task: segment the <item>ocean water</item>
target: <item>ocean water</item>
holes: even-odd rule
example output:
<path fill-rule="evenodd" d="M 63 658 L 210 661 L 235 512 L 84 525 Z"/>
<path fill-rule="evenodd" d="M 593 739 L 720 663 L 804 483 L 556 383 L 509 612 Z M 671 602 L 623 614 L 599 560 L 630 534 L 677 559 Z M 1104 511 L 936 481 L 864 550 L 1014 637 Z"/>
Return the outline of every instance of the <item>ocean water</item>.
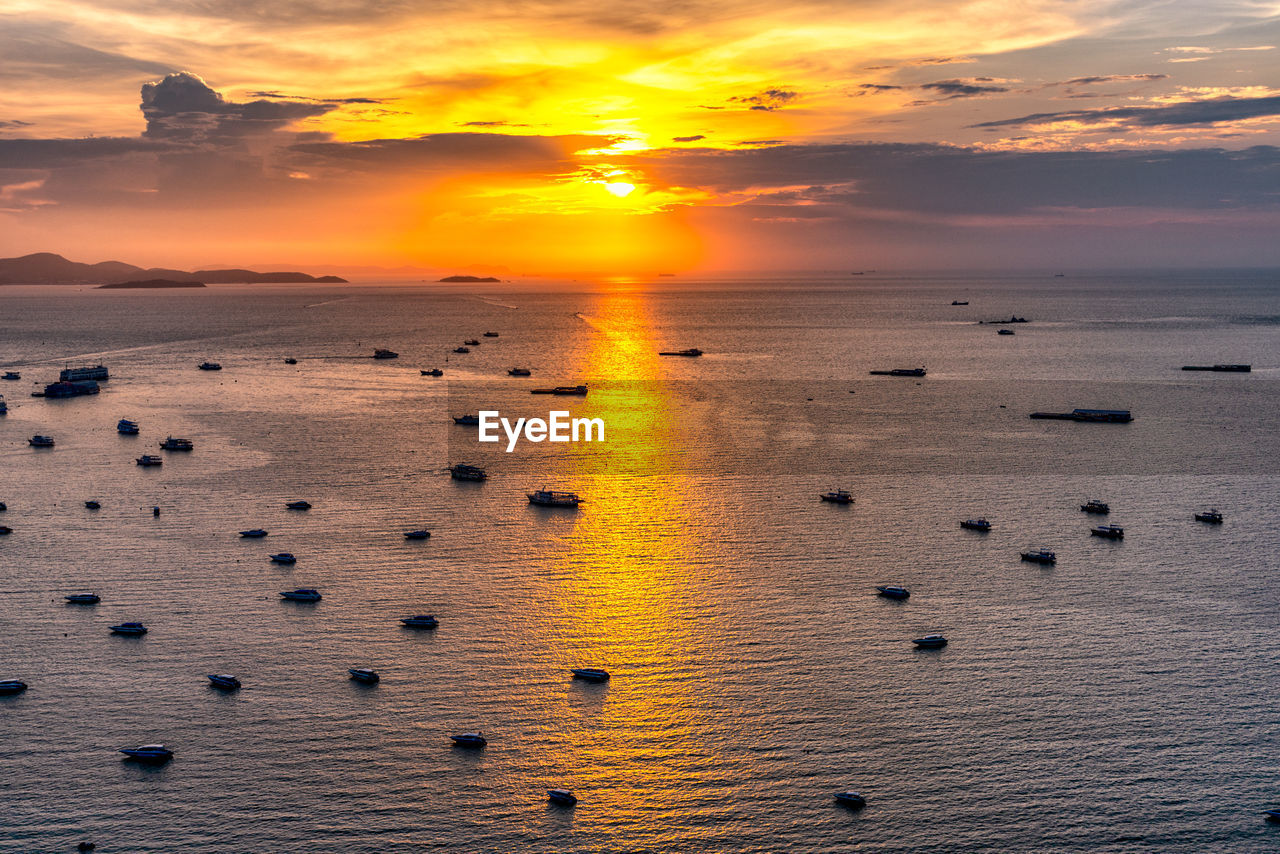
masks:
<path fill-rule="evenodd" d="M 0 522 L 15 529 L 0 541 L 0 678 L 23 678 L 31 689 L 0 701 L 0 852 L 64 851 L 92 839 L 100 852 L 1265 851 L 1280 843 L 1261 811 L 1280 806 L 1280 592 L 1272 582 L 1280 563 L 1280 274 L 1208 272 L 1050 276 L 847 276 L 782 280 L 218 287 L 169 292 L 0 287 L 0 367 L 24 378 L 0 384 L 11 410 L 0 418 Z M 558 409 L 605 420 L 604 444 L 483 446 L 448 417 L 488 407 L 523 417 Z M 98 397 L 46 401 L 27 396 L 65 365 L 101 362 L 113 373 Z M 1031 410 L 1129 407 L 1127 426 L 1029 420 Z M 577 512 L 530 507 L 523 493 L 542 486 L 579 491 L 587 501 Z M 116 748 L 163 741 L 177 756 L 160 768 L 124 763 Z M 463 460 L 488 466 L 487 483 L 452 482 L 445 466 Z M 590 383 L 586 399 L 529 396 L 531 386 Z M 1251 374 L 1183 373 L 1183 363 L 1252 362 Z M 451 748 L 449 734 L 482 729 L 491 743 L 479 753 Z M 1059 554 L 1052 569 L 1021 562 L 1018 551 L 1044 545 Z M 234 672 L 245 686 L 231 695 L 208 688 L 206 673 Z M 607 685 L 573 682 L 568 667 L 605 666 Z M 833 804 L 831 793 L 853 788 L 869 799 L 856 813 Z M 858 497 L 849 508 L 820 503 L 817 494 L 840 485 Z M 910 639 L 936 631 L 951 639 L 942 651 L 916 651 Z M 374 688 L 352 684 L 345 670 L 366 665 L 382 673 Z M 320 588 L 319 604 L 282 602 L 278 590 Z M 403 630 L 399 617 L 434 612 L 436 631 Z M 921 366 L 924 379 L 868 376 L 869 369 Z M 548 807 L 548 788 L 574 789 L 576 809 Z M 1126 527 L 1121 543 L 1087 535 L 1102 520 Z M 145 638 L 110 636 L 111 623 L 146 622 Z M 193 439 L 191 454 L 158 451 L 167 434 Z M 1008 337 L 978 319 L 1030 318 Z M 908 602 L 878 599 L 875 585 L 909 586 Z M 1106 520 L 1077 509 L 1089 497 L 1111 503 Z M 78 590 L 103 596 L 94 608 L 62 604 Z M 1216 505 L 1224 525 L 1195 524 L 1192 513 Z M 984 536 L 957 527 L 976 514 L 995 524 Z M 706 352 L 695 360 L 656 355 L 694 345 Z M 165 453 L 162 468 L 136 467 L 140 453 Z M 140 422 L 140 437 L 117 435 L 119 417 Z M 32 433 L 54 435 L 54 450 L 28 448 Z M 299 556 L 292 568 L 267 561 L 282 549 Z M 399 360 L 372 361 L 375 346 L 398 350 Z M 467 356 L 449 352 L 471 336 L 482 340 Z M 250 526 L 269 529 L 265 541 L 238 538 Z M 401 533 L 422 526 L 432 538 L 408 543 Z"/>

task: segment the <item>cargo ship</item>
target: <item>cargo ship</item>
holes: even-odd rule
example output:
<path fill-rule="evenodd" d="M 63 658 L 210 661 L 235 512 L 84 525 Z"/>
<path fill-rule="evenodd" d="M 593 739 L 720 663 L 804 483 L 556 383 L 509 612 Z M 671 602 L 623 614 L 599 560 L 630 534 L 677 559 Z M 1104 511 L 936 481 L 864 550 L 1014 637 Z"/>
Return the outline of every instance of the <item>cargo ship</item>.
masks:
<path fill-rule="evenodd" d="M 1031 413 L 1029 417 L 1033 419 L 1045 419 L 1068 420 L 1080 422 L 1117 423 L 1128 423 L 1134 420 L 1129 410 L 1080 409 L 1076 409 L 1069 413 L 1035 412 Z"/>

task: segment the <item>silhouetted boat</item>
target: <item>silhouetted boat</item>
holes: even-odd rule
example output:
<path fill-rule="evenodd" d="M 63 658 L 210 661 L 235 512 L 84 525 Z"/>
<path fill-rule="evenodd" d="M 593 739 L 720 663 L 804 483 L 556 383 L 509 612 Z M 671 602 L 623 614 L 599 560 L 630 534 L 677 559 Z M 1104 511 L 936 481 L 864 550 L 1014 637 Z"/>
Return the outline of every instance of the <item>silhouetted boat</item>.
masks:
<path fill-rule="evenodd" d="M 374 359 L 385 360 L 398 358 L 399 354 L 394 351 L 387 349 L 375 349 L 373 356 Z"/>
<path fill-rule="evenodd" d="M 33 447 L 54 447 L 56 443 L 54 439 L 48 436 L 37 434 L 28 439 L 29 445 Z"/>
<path fill-rule="evenodd" d="M 900 368 L 885 370 L 871 370 L 868 374 L 875 375 L 883 375 L 899 377 L 924 377 L 927 373 L 924 367 L 918 368 Z"/>
<path fill-rule="evenodd" d="M 976 519 L 967 519 L 960 522 L 960 526 L 965 529 L 973 530 L 983 532 L 989 532 L 992 527 L 991 523 L 983 517 Z"/>
<path fill-rule="evenodd" d="M 1095 500 L 1090 500 L 1080 506 L 1081 511 L 1094 514 L 1109 514 L 1109 505 L 1103 502 Z"/>
<path fill-rule="evenodd" d="M 600 668 L 587 667 L 583 668 L 570 668 L 574 678 L 592 682 L 604 682 L 610 680 L 610 674 L 605 670 Z"/>
<path fill-rule="evenodd" d="M 117 429 L 118 433 L 126 435 L 137 435 L 139 432 L 139 425 L 134 421 L 127 419 L 120 419 L 117 424 Z"/>
<path fill-rule="evenodd" d="M 909 598 L 910 594 L 907 588 L 899 586 L 888 585 L 884 586 L 876 586 L 879 595 L 886 598 L 898 600 L 904 600 Z"/>
<path fill-rule="evenodd" d="M 480 343 L 480 341 L 476 339 L 469 339 L 464 341 L 464 345 L 469 346 L 478 346 Z"/>
<path fill-rule="evenodd" d="M 1026 318 L 1013 315 L 1009 320 L 980 320 L 979 324 L 998 325 L 1007 324 L 1026 323 L 1028 322 Z"/>
<path fill-rule="evenodd" d="M 45 386 L 43 392 L 31 394 L 35 397 L 58 398 L 65 398 L 88 395 L 95 395 L 100 393 L 100 385 L 95 381 L 60 381 Z"/>
<path fill-rule="evenodd" d="M 1008 329 L 1000 329 L 996 334 L 1003 336 L 1010 336 L 1015 335 L 1014 330 Z"/>
<path fill-rule="evenodd" d="M 160 744 L 143 745 L 135 748 L 123 748 L 118 751 L 130 759 L 141 762 L 156 764 L 167 762 L 174 756 L 173 751 Z"/>
<path fill-rule="evenodd" d="M 940 648 L 946 645 L 948 641 L 945 637 L 939 634 L 935 634 L 917 638 L 911 642 L 920 648 Z"/>
<path fill-rule="evenodd" d="M 350 668 L 348 671 L 352 680 L 366 684 L 374 684 L 380 681 L 380 675 L 374 670 L 366 668 Z"/>
<path fill-rule="evenodd" d="M 0 379 L 13 381 L 14 380 L 21 380 L 21 375 L 19 372 L 9 371 L 3 374 Z"/>
<path fill-rule="evenodd" d="M 411 628 L 436 628 L 438 625 L 438 620 L 432 615 L 416 615 L 402 618 L 401 617 L 400 622 L 403 626 Z"/>
<path fill-rule="evenodd" d="M 1108 539 L 1115 539 L 1119 540 L 1124 538 L 1124 530 L 1121 526 L 1113 525 L 1107 525 L 1091 528 L 1090 535 Z"/>
<path fill-rule="evenodd" d="M 562 396 L 584 396 L 588 394 L 588 387 L 584 384 L 582 385 L 532 389 L 530 394 L 548 394 Z"/>
<path fill-rule="evenodd" d="M 834 800 L 838 803 L 845 806 L 855 808 L 861 808 L 866 806 L 866 800 L 862 795 L 854 791 L 846 791 L 833 794 Z"/>
<path fill-rule="evenodd" d="M 1195 514 L 1195 520 L 1202 522 L 1214 524 L 1223 524 L 1223 515 L 1217 509 L 1211 509 L 1206 511 Z"/>
<path fill-rule="evenodd" d="M 1189 365 L 1181 367 L 1183 371 L 1199 371 L 1222 372 L 1251 372 L 1251 364 L 1216 364 L 1209 366 L 1201 366 Z"/>
<path fill-rule="evenodd" d="M 953 300 L 951 304 L 953 306 L 966 306 L 970 303 L 966 300 L 965 301 L 959 300 Z"/>
<path fill-rule="evenodd" d="M 96 604 L 100 602 L 100 596 L 92 593 L 86 593 L 84 594 L 71 594 L 63 597 L 69 604 Z"/>
<path fill-rule="evenodd" d="M 291 357 L 284 358 L 284 363 L 290 365 L 296 365 L 299 361 L 295 358 Z"/>
<path fill-rule="evenodd" d="M 16 679 L 8 679 L 6 680 L 0 680 L 0 695 L 7 696 L 15 695 L 24 691 L 28 688 L 27 683 Z"/>
<path fill-rule="evenodd" d="M 552 789 L 548 791 L 548 798 L 551 803 L 558 806 L 571 807 L 577 804 L 578 800 L 571 791 L 562 789 Z"/>
<path fill-rule="evenodd" d="M 850 504 L 854 502 L 854 498 L 851 493 L 842 489 L 836 489 L 829 492 L 820 494 L 820 501 L 841 504 Z"/>
<path fill-rule="evenodd" d="M 481 748 L 487 745 L 487 740 L 482 733 L 462 733 L 449 736 L 456 746 L 470 748 Z"/>
<path fill-rule="evenodd" d="M 466 415 L 453 417 L 453 420 L 456 425 L 469 426 L 475 426 L 479 424 L 480 420 L 478 415 L 471 415 Z"/>
<path fill-rule="evenodd" d="M 1266 821 L 1274 823 L 1280 823 L 1280 810 L 1274 809 L 1265 811 L 1264 816 Z"/>
<path fill-rule="evenodd" d="M 0 535 L 7 535 L 11 534 L 13 530 L 11 527 L 7 526 L 0 525 Z"/>
<path fill-rule="evenodd" d="M 163 459 L 161 456 L 145 454 L 136 459 L 136 464 L 144 467 L 159 466 L 163 464 Z"/>
<path fill-rule="evenodd" d="M 443 375 L 444 372 L 441 369 L 436 368 L 428 370 L 420 370 L 420 374 L 423 376 L 439 377 Z"/>
<path fill-rule="evenodd" d="M 298 588 L 291 591 L 284 591 L 279 593 L 279 596 L 290 601 L 296 601 L 313 602 L 321 600 L 322 597 L 318 590 L 309 588 Z"/>
<path fill-rule="evenodd" d="M 205 361 L 198 366 L 199 370 L 212 371 L 220 371 L 223 367 L 218 363 L 210 361 Z"/>
<path fill-rule="evenodd" d="M 531 370 L 529 369 L 516 367 L 509 369 L 507 373 L 511 376 L 522 376 L 524 377 L 531 376 Z"/>
<path fill-rule="evenodd" d="M 292 553 L 282 552 L 280 553 L 272 554 L 268 557 L 272 562 L 290 565 L 295 564 L 297 560 L 295 556 Z"/>
<path fill-rule="evenodd" d="M 461 346 L 454 348 L 453 353 L 464 354 L 471 352 L 469 348 L 465 346 Z"/>
<path fill-rule="evenodd" d="M 169 436 L 160 445 L 161 449 L 172 451 L 189 451 L 193 450 L 193 442 L 188 439 Z"/>
<path fill-rule="evenodd" d="M 100 364 L 95 366 L 88 366 L 77 368 L 66 368 L 60 371 L 59 380 L 63 382 L 71 382 L 89 380 L 109 380 L 109 372 L 106 366 Z"/>
<path fill-rule="evenodd" d="M 408 540 L 423 540 L 428 538 L 431 536 L 430 532 L 424 529 L 420 529 L 403 533 L 404 538 Z"/>
<path fill-rule="evenodd" d="M 579 497 L 576 493 L 544 489 L 527 494 L 528 501 L 532 504 L 543 506 L 564 507 L 575 508 L 585 500 Z"/>
<path fill-rule="evenodd" d="M 291 501 L 286 504 L 286 509 L 297 510 L 308 510 L 312 508 L 312 506 L 307 500 L 294 500 L 296 501 Z"/>
<path fill-rule="evenodd" d="M 499 337 L 499 333 L 490 331 L 485 331 L 487 332 L 483 333 L 484 337 L 494 338 Z"/>
<path fill-rule="evenodd" d="M 88 509 L 96 510 L 101 508 L 100 502 L 96 500 L 88 500 L 84 502 L 84 506 Z"/>
<path fill-rule="evenodd" d="M 1069 413 L 1037 412 L 1031 413 L 1029 417 L 1033 419 L 1044 419 L 1067 420 L 1082 422 L 1107 423 L 1128 423 L 1134 420 L 1129 410 L 1076 409 Z"/>
<path fill-rule="evenodd" d="M 268 535 L 268 531 L 264 529 L 251 529 L 240 531 L 239 534 L 242 538 L 261 538 Z"/>
<path fill-rule="evenodd" d="M 213 687 L 225 690 L 234 690 L 241 688 L 241 683 L 239 679 L 232 675 L 224 674 L 209 674 L 207 677 Z"/>
<path fill-rule="evenodd" d="M 459 463 L 451 466 L 449 470 L 452 479 L 472 481 L 483 481 L 487 479 L 487 474 L 484 468 L 468 464 L 463 464 Z"/>
<path fill-rule="evenodd" d="M 660 351 L 658 355 L 665 356 L 675 356 L 694 357 L 701 356 L 704 352 L 697 348 L 689 348 L 684 350 L 674 351 Z"/>
<path fill-rule="evenodd" d="M 108 627 L 112 633 L 126 635 L 141 635 L 146 634 L 148 630 L 143 624 L 134 622 L 128 622 Z"/>
<path fill-rule="evenodd" d="M 1044 549 L 1026 551 L 1021 553 L 1021 558 L 1023 561 L 1046 564 L 1052 564 L 1056 562 L 1056 554 L 1050 550 Z"/>

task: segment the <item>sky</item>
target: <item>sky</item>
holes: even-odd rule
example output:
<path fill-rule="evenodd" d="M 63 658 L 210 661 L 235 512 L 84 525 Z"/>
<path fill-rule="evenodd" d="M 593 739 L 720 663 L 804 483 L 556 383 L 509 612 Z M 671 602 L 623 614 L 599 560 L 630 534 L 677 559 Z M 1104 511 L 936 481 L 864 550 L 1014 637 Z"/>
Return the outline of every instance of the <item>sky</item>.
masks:
<path fill-rule="evenodd" d="M 0 0 L 0 256 L 51 250 L 80 261 L 122 260 L 147 266 L 281 264 L 327 271 L 359 266 L 489 269 L 521 274 L 881 269 L 1280 266 L 1280 0 L 1169 3 L 1150 0 L 631 0 L 271 0 Z"/>

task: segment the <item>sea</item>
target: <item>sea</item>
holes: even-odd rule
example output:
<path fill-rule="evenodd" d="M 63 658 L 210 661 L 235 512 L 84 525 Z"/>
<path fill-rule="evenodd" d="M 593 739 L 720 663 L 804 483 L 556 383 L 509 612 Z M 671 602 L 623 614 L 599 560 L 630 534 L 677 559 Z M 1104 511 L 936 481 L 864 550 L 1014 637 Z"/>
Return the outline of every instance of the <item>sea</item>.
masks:
<path fill-rule="evenodd" d="M 1280 847 L 1280 827 L 1263 821 L 1280 798 L 1280 270 L 872 274 L 749 278 L 223 286 L 177 290 L 99 290 L 78 286 L 0 286 L 0 369 L 22 375 L 0 385 L 0 502 L 0 675 L 30 686 L 0 701 L 0 852 L 59 852 L 93 841 L 98 852 L 380 854 L 384 852 L 1252 852 Z M 452 418 L 485 410 L 528 419 L 559 411 L 603 422 L 603 441 L 487 443 Z M 111 371 L 96 397 L 32 398 L 62 367 L 101 364 Z M 1031 420 L 1030 412 L 1128 408 L 1129 424 Z M 176 755 L 161 767 L 126 762 L 118 748 L 162 742 Z M 578 510 L 531 506 L 526 493 L 542 488 L 577 492 Z M 1182 372 L 1183 364 L 1251 363 L 1251 373 Z M 449 464 L 484 465 L 486 482 L 452 481 Z M 587 396 L 529 395 L 535 387 L 587 384 Z M 571 667 L 605 667 L 608 683 L 575 681 Z M 454 748 L 451 734 L 483 732 L 484 750 Z M 207 683 L 218 672 L 239 676 L 244 687 L 228 694 Z M 404 629 L 400 617 L 433 613 L 438 629 Z M 285 602 L 280 591 L 318 588 L 321 602 Z M 1052 567 L 1019 560 L 1032 547 L 1056 551 Z M 110 635 L 111 624 L 145 622 L 145 637 Z M 1090 536 L 1097 524 L 1123 525 L 1123 541 Z M 576 808 L 548 804 L 552 788 L 573 790 Z M 192 440 L 190 453 L 159 450 L 168 435 Z M 853 789 L 867 807 L 842 808 L 832 794 Z M 876 596 L 886 583 L 910 588 L 906 602 Z M 916 649 L 913 638 L 945 634 L 945 649 Z M 347 678 L 357 666 L 380 672 L 374 687 Z M 869 371 L 917 367 L 925 377 L 872 376 Z M 833 488 L 853 493 L 850 506 L 819 501 Z M 64 604 L 76 592 L 100 594 L 96 607 Z M 980 515 L 993 523 L 985 535 L 958 526 Z M 1080 512 L 1090 498 L 1110 504 L 1107 517 Z M 1221 526 L 1193 520 L 1208 507 L 1223 512 Z M 139 436 L 118 434 L 119 418 L 138 421 Z M 53 436 L 54 449 L 28 447 L 32 434 Z M 143 452 L 164 457 L 160 468 L 134 464 Z M 291 567 L 267 559 L 278 550 L 298 556 Z M 699 358 L 657 355 L 696 346 Z"/>

